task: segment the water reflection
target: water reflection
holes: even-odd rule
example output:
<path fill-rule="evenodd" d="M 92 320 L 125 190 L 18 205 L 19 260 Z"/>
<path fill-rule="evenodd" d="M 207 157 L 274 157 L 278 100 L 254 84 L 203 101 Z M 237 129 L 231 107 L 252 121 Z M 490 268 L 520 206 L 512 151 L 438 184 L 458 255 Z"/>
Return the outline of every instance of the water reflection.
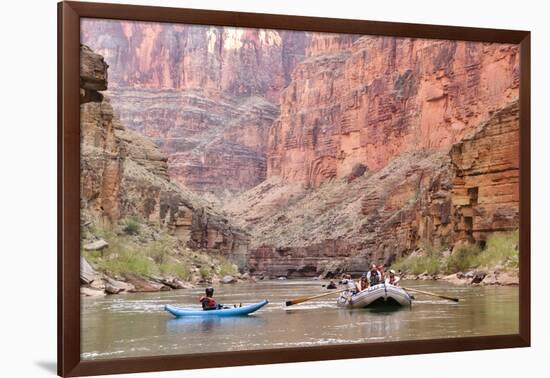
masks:
<path fill-rule="evenodd" d="M 180 318 L 176 318 L 166 321 L 166 331 L 171 333 L 175 332 L 180 333 L 200 333 L 202 334 L 214 332 L 222 328 L 227 329 L 229 328 L 236 332 L 240 330 L 244 332 L 251 327 L 256 327 L 266 323 L 266 319 L 255 315 L 250 315 L 248 316 L 224 317 L 217 317 L 213 316 L 202 318 L 198 317 Z"/>

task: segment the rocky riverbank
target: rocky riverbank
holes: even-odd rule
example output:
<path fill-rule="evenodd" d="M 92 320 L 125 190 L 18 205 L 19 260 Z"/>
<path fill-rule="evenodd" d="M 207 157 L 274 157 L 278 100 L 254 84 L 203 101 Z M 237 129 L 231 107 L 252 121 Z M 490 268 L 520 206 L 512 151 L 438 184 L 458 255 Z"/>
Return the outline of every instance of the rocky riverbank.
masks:
<path fill-rule="evenodd" d="M 170 257 L 170 262 L 157 265 L 152 257 L 149 261 L 151 271 L 147 273 L 142 272 L 138 269 L 134 272 L 131 267 L 117 271 L 112 271 L 106 268 L 116 257 L 93 257 L 90 253 L 84 254 L 95 262 L 90 263 L 85 256 L 81 256 L 81 267 L 80 278 L 81 288 L 80 293 L 84 296 L 101 296 L 119 294 L 147 292 L 156 292 L 183 289 L 190 289 L 200 286 L 230 284 L 241 282 L 255 282 L 255 278 L 246 273 L 240 273 L 234 264 L 229 264 L 225 261 L 220 263 L 220 259 L 204 253 L 190 252 L 190 258 Z M 190 259 L 196 261 L 190 263 Z"/>
<path fill-rule="evenodd" d="M 519 285 L 519 236 L 517 231 L 508 233 L 495 233 L 489 236 L 482 246 L 475 244 L 460 244 L 451 249 L 442 246 L 438 248 L 431 246 L 420 248 L 411 254 L 396 261 L 392 266 L 396 270 L 403 271 L 403 278 L 418 280 L 443 280 L 458 285 Z"/>
<path fill-rule="evenodd" d="M 514 286 L 519 285 L 519 272 L 516 270 L 501 270 L 497 269 L 485 269 L 468 271 L 464 273 L 460 272 L 447 275 L 433 274 L 423 273 L 418 275 L 404 273 L 401 278 L 408 280 L 436 280 L 446 281 L 456 285 L 487 286 L 491 286 L 495 285 L 500 286 Z"/>
<path fill-rule="evenodd" d="M 107 295 L 148 292 L 155 292 L 185 289 L 192 289 L 198 286 L 221 284 L 232 284 L 240 282 L 256 282 L 248 273 L 222 276 L 216 274 L 211 278 L 207 280 L 201 279 L 195 279 L 191 281 L 186 281 L 174 276 L 169 275 L 161 276 L 145 276 L 133 273 L 127 273 L 120 275 L 110 275 L 106 273 L 100 272 L 93 268 L 87 260 L 81 257 L 81 270 L 80 279 L 81 283 L 80 292 L 81 296 L 94 297 L 99 297 Z"/>
<path fill-rule="evenodd" d="M 138 292 L 154 292 L 193 288 L 199 286 L 230 284 L 242 281 L 255 281 L 248 273 L 242 273 L 237 265 L 227 257 L 215 250 L 198 249 L 194 250 L 164 228 L 140 222 L 134 218 L 127 218 L 119 224 L 100 227 L 93 223 L 83 224 L 82 230 L 81 273 L 80 271 L 81 294 L 87 296 L 98 296 Z"/>

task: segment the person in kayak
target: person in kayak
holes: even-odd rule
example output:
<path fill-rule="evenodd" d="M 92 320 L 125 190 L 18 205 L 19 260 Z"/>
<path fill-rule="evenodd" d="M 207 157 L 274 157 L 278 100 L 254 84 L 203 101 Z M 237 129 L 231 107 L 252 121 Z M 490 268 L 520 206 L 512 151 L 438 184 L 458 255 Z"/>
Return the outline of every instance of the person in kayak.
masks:
<path fill-rule="evenodd" d="M 331 280 L 329 284 L 325 287 L 328 289 L 336 289 L 337 287 L 336 283 L 332 280 Z"/>
<path fill-rule="evenodd" d="M 367 279 L 370 287 L 377 285 L 382 281 L 380 272 L 378 270 L 376 264 L 372 263 L 370 271 L 367 274 Z"/>
<path fill-rule="evenodd" d="M 212 287 L 209 287 L 205 289 L 205 295 L 200 297 L 199 301 L 202 305 L 202 309 L 206 311 L 207 310 L 213 310 L 223 307 L 220 305 L 216 304 L 216 302 L 213 298 L 214 290 Z"/>
<path fill-rule="evenodd" d="M 400 277 L 396 275 L 396 273 L 392 268 L 389 272 L 389 275 L 387 279 L 386 277 L 385 283 L 388 284 L 396 286 L 399 286 Z"/>

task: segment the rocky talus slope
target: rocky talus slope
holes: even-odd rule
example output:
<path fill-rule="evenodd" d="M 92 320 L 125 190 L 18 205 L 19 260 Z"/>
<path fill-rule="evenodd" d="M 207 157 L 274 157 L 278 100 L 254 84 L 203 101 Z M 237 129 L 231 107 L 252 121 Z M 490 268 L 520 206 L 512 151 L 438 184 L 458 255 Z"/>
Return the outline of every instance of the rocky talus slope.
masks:
<path fill-rule="evenodd" d="M 166 155 L 149 139 L 134 131 L 125 128 L 114 114 L 110 101 L 101 92 L 107 89 L 107 65 L 102 56 L 83 45 L 81 49 L 81 97 L 81 214 L 83 224 L 94 224 L 104 228 L 116 225 L 128 217 L 135 217 L 141 222 L 159 230 L 165 229 L 175 236 L 181 244 L 192 250 L 209 251 L 218 254 L 235 257 L 247 255 L 248 239 L 246 234 L 230 224 L 228 220 L 215 211 L 210 204 L 191 192 L 183 189 L 171 182 L 167 174 L 168 168 Z"/>
<path fill-rule="evenodd" d="M 82 41 L 104 56 L 110 67 L 110 95 L 115 109 L 124 125 L 153 139 L 169 157 L 169 174 L 175 181 L 196 191 L 215 194 L 221 197 L 253 187 L 266 179 L 267 131 L 279 114 L 278 105 L 281 91 L 288 83 L 294 67 L 303 58 L 308 35 L 299 32 L 189 25 L 161 24 L 89 19 L 82 22 Z"/>

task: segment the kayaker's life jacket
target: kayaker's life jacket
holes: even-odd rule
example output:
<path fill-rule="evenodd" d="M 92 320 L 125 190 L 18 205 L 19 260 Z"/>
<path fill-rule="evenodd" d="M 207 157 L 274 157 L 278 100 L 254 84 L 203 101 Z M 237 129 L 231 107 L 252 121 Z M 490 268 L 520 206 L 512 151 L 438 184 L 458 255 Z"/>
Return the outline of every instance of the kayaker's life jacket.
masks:
<path fill-rule="evenodd" d="M 216 309 L 217 307 L 217 305 L 215 301 L 212 297 L 203 296 L 198 300 L 201 302 L 203 310 L 207 310 Z"/>

